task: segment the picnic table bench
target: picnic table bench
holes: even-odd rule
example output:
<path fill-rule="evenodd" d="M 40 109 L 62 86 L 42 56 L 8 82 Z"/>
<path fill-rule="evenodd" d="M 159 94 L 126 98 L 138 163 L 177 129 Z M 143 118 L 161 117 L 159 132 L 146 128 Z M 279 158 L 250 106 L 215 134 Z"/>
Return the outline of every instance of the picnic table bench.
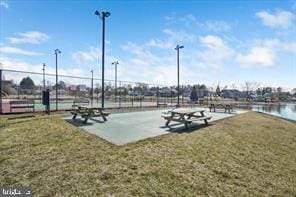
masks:
<path fill-rule="evenodd" d="M 102 108 L 98 107 L 86 106 L 82 106 L 76 105 L 74 109 L 71 112 L 73 115 L 72 119 L 76 119 L 77 115 L 81 116 L 81 118 L 85 118 L 84 119 L 83 123 L 87 123 L 87 120 L 94 117 L 102 117 L 104 121 L 107 121 L 107 118 L 106 118 L 110 113 L 105 112 Z"/>
<path fill-rule="evenodd" d="M 208 120 L 209 120 L 213 117 L 205 116 L 204 111 L 205 110 L 189 110 L 185 109 L 181 110 L 176 109 L 168 112 L 169 115 L 165 115 L 161 116 L 166 120 L 165 126 L 168 127 L 171 121 L 178 122 L 184 124 L 187 129 L 189 127 L 187 126 L 191 124 L 195 121 L 204 121 L 205 124 L 208 124 Z"/>
<path fill-rule="evenodd" d="M 209 108 L 211 113 L 213 109 L 214 112 L 216 112 L 216 109 L 224 109 L 226 114 L 227 110 L 229 114 L 230 113 L 233 111 L 233 105 L 229 104 L 220 104 L 222 103 L 214 104 L 212 104 L 214 103 L 210 104 Z"/>
<path fill-rule="evenodd" d="M 10 113 L 11 113 L 13 109 L 24 109 L 24 108 L 28 109 L 32 108 L 34 113 L 35 111 L 35 104 L 34 100 L 18 100 L 14 101 L 10 101 L 9 103 L 10 107 Z"/>

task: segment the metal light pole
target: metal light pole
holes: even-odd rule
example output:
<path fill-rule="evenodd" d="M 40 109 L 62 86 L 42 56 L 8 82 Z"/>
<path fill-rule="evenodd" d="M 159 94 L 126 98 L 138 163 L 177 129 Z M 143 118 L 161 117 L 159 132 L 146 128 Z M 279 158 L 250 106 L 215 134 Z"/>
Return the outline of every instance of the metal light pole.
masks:
<path fill-rule="evenodd" d="M 60 55 L 61 51 L 58 49 L 55 50 L 56 64 L 56 111 L 58 111 L 58 62 L 57 57 L 59 53 Z"/>
<path fill-rule="evenodd" d="M 91 78 L 91 107 L 93 104 L 93 70 L 91 70 L 92 77 Z"/>
<path fill-rule="evenodd" d="M 179 97 L 180 93 L 179 78 L 179 50 L 185 47 L 183 46 L 181 46 L 177 45 L 175 49 L 176 51 L 177 49 L 177 84 L 178 82 L 177 87 L 178 94 L 177 107 L 181 106 L 180 105 L 180 101 L 179 103 L 180 100 Z"/>
<path fill-rule="evenodd" d="M 105 18 L 110 16 L 111 15 L 110 12 L 101 12 L 100 14 L 100 12 L 96 10 L 95 13 L 95 15 L 98 15 L 102 21 L 102 98 L 101 107 L 104 108 L 104 71 L 105 55 Z"/>
<path fill-rule="evenodd" d="M 43 69 L 42 67 L 43 73 L 43 90 L 45 90 L 45 66 L 46 66 L 44 62 L 43 65 Z"/>
<path fill-rule="evenodd" d="M 115 65 L 115 102 L 117 102 L 117 65 L 120 63 L 118 61 L 114 61 L 113 63 L 112 61 L 112 65 Z"/>

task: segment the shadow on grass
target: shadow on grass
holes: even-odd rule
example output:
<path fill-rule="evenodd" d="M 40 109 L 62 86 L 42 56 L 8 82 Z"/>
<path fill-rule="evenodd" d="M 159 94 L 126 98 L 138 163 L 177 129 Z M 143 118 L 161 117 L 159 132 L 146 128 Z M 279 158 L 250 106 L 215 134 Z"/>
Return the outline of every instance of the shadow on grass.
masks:
<path fill-rule="evenodd" d="M 211 123 L 207 124 L 199 124 L 195 123 L 188 126 L 190 127 L 187 128 L 183 125 L 185 124 L 179 123 L 174 123 L 176 124 L 171 124 L 167 127 L 165 126 L 159 127 L 162 128 L 168 128 L 167 131 L 173 133 L 190 133 L 196 131 L 196 130 L 204 128 L 212 125 Z M 178 126 L 181 125 L 183 126 Z M 177 126 L 179 127 L 176 127 Z"/>
<path fill-rule="evenodd" d="M 84 119 L 66 119 L 64 120 L 71 124 L 78 127 L 88 126 L 98 123 L 105 123 L 105 121 L 100 120 L 92 118 L 90 118 L 87 123 L 84 123 Z M 95 121 L 93 122 L 89 122 L 90 120 Z"/>

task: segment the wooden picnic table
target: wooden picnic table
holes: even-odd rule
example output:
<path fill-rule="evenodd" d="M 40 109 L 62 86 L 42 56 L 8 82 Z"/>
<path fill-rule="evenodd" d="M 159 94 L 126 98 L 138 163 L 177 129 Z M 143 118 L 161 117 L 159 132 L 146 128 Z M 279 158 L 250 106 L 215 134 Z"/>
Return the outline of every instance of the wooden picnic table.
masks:
<path fill-rule="evenodd" d="M 207 124 L 209 119 L 210 121 L 211 117 L 205 116 L 204 111 L 206 110 L 202 110 L 184 109 L 173 109 L 175 110 L 170 110 L 169 109 L 168 114 L 171 114 L 167 116 L 163 116 L 165 120 L 167 120 L 165 124 L 168 128 L 170 122 L 178 122 L 184 124 L 187 129 L 188 127 L 188 125 L 192 124 L 193 121 L 204 121 L 206 125 Z"/>
<path fill-rule="evenodd" d="M 71 119 L 76 119 L 77 115 L 79 115 L 86 120 L 83 121 L 83 123 L 87 123 L 87 121 L 89 118 L 98 117 L 102 117 L 104 121 L 107 121 L 107 118 L 106 118 L 110 113 L 105 112 L 103 108 L 90 106 L 84 106 L 76 105 L 74 109 L 72 109 L 71 113 L 73 114 L 73 118 Z"/>

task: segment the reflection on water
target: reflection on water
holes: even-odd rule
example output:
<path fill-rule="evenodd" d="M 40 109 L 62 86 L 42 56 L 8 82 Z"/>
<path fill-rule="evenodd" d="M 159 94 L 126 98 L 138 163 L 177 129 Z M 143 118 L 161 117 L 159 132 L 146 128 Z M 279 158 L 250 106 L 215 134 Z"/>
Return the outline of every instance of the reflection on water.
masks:
<path fill-rule="evenodd" d="M 258 105 L 244 106 L 245 107 L 251 109 L 254 111 L 262 112 L 265 113 L 273 115 L 282 117 L 287 119 L 294 120 L 296 121 L 296 104 L 280 104 L 276 105 L 272 104 L 256 104 Z"/>

